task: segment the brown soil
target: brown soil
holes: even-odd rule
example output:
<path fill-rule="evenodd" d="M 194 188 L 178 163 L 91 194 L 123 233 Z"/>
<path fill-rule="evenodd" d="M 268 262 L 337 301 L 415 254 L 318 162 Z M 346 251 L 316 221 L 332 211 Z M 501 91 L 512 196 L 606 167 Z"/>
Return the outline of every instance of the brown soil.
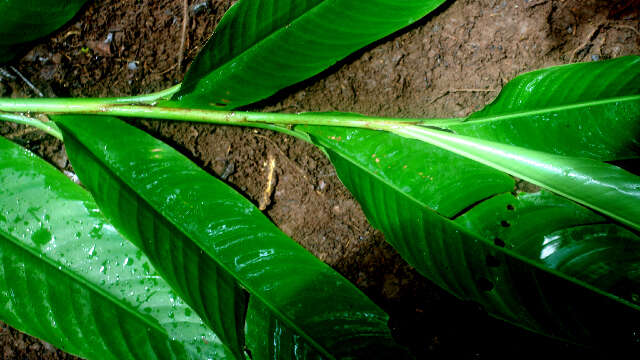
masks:
<path fill-rule="evenodd" d="M 557 64 L 602 59 L 640 53 L 640 8 L 638 1 L 574 0 L 460 0 L 448 3 L 420 22 L 359 52 L 316 77 L 282 92 L 251 109 L 273 111 L 342 111 L 401 117 L 439 117 L 464 116 L 491 101 L 505 83 L 521 72 Z M 134 123 L 176 147 L 206 169 L 222 177 L 257 204 L 266 185 L 266 163 L 269 156 L 276 159 L 277 185 L 266 213 L 282 230 L 349 279 L 391 314 L 391 324 L 399 341 L 410 347 L 418 358 L 449 358 L 486 359 L 507 357 L 572 356 L 596 358 L 608 356 L 537 336 L 490 318 L 473 304 L 464 303 L 441 291 L 410 268 L 367 222 L 359 206 L 338 179 L 332 166 L 320 151 L 301 141 L 268 131 L 161 121 L 140 121 Z M 39 43 L 14 65 L 47 96 L 111 96 L 149 92 L 168 87 L 182 79 L 184 66 L 177 64 L 179 56 L 182 0 L 96 1 L 61 31 Z M 188 65 L 232 1 L 222 0 L 210 1 L 190 0 L 190 22 L 183 65 Z M 62 145 L 45 134 L 9 124 L 0 124 L 0 134 L 28 147 L 62 169 L 71 170 Z M 4 359 L 42 358 L 47 359 L 70 358 L 44 343 L 2 326 L 0 334 L 0 347 Z M 20 81 L 0 81 L 0 96 L 34 96 L 33 92 Z M 110 47 L 103 43 L 111 33 L 113 38 Z"/>

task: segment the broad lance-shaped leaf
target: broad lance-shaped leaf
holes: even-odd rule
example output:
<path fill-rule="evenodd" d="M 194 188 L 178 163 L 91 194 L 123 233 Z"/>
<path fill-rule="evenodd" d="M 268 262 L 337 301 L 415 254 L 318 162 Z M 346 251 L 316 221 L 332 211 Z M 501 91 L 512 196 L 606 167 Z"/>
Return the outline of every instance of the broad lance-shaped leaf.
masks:
<path fill-rule="evenodd" d="M 444 2 L 444 0 L 372 0 L 364 1 L 342 0 L 241 0 L 226 13 L 210 39 L 191 66 L 176 98 L 186 105 L 207 105 L 231 109 L 261 100 L 288 86 L 299 82 L 317 74 L 353 52 L 418 20 Z"/>
<path fill-rule="evenodd" d="M 388 316 L 345 279 L 286 236 L 246 199 L 222 182 L 211 176 L 169 146 L 115 118 L 83 116 L 64 116 L 55 119 L 63 132 L 68 153 L 81 180 L 94 194 L 103 211 L 116 227 L 147 254 L 155 266 L 185 301 L 189 304 L 217 331 L 224 329 L 244 329 L 244 320 L 233 314 L 244 314 L 246 303 L 232 297 L 234 286 L 248 290 L 250 302 L 261 302 L 255 309 L 266 309 L 268 314 L 257 314 L 261 319 L 274 318 L 262 324 L 275 324 L 324 357 L 369 357 L 392 351 L 396 357 L 403 353 L 393 345 L 387 325 Z M 273 349 L 259 349 L 260 344 L 247 343 L 250 352 L 277 354 Z M 299 346 L 279 354 L 280 358 L 296 358 Z M 219 284 L 229 284 L 225 289 Z M 271 333 L 279 329 L 271 327 Z"/>
<path fill-rule="evenodd" d="M 408 126 L 395 128 L 394 133 L 426 142 L 538 185 L 602 213 L 636 230 L 640 230 L 640 177 L 626 171 L 616 166 L 590 159 L 561 156 L 498 143 L 416 126 Z"/>
<path fill-rule="evenodd" d="M 378 131 L 324 127 L 297 127 L 310 133 L 314 142 L 326 150 L 342 181 L 358 200 L 372 225 L 382 230 L 386 238 L 413 267 L 440 286 L 461 298 L 479 302 L 492 315 L 540 333 L 585 344 L 614 343 L 627 345 L 636 341 L 640 322 L 639 293 L 640 240 L 637 235 L 601 216 L 564 198 L 547 192 L 513 195 L 515 181 L 503 173 L 424 142 Z"/>
<path fill-rule="evenodd" d="M 547 68 L 519 75 L 506 85 L 494 102 L 461 121 L 447 121 L 432 124 L 459 134 L 555 154 L 606 161 L 640 157 L 640 56 L 628 56 L 606 61 L 574 64 Z"/>
<path fill-rule="evenodd" d="M 19 44 L 31 41 L 48 34 L 59 28 L 73 17 L 87 0 L 68 0 L 64 1 L 56 0 L 37 0 L 39 1 L 10 0 L 0 1 L 0 62 L 4 62 L 10 60 L 16 55 L 15 52 Z"/>
<path fill-rule="evenodd" d="M 0 137 L 0 319 L 25 332 L 43 339 L 68 352 L 90 359 L 176 359 L 231 358 L 230 354 L 215 336 L 157 274 L 142 252 L 121 237 L 104 219 L 88 192 L 72 182 L 52 166 L 28 151 Z"/>
<path fill-rule="evenodd" d="M 90 121 L 76 117 L 56 117 L 57 124 L 64 128 L 63 133 L 66 149 L 77 173 L 83 183 L 91 192 L 106 216 L 116 228 L 146 254 L 165 280 L 200 316 L 237 358 L 243 358 L 244 336 L 244 321 L 248 296 L 223 263 L 203 257 L 203 250 L 199 244 L 191 240 L 182 228 L 189 225 L 200 216 L 216 221 L 215 213 L 197 209 L 196 204 L 204 202 L 206 198 L 198 198 L 196 194 L 185 191 L 183 196 L 179 196 L 182 190 L 180 185 L 192 189 L 198 189 L 198 185 L 179 168 L 167 154 L 168 148 L 151 137 L 138 140 L 130 126 L 122 125 L 114 118 Z M 250 209 L 245 205 L 227 213 L 240 224 Z M 93 123 L 112 126 L 112 132 L 97 131 L 88 125 Z M 184 224 L 172 221 L 163 216 L 163 211 L 172 211 Z M 126 145 L 107 144 L 109 134 L 120 138 Z M 229 226 L 231 230 L 243 229 L 247 226 L 228 223 L 219 223 L 224 229 Z M 145 149 L 144 156 L 133 157 L 132 148 Z M 213 227 L 202 229 L 201 238 L 218 229 Z M 131 187 L 143 186 L 147 193 L 139 195 Z M 159 195 L 162 201 L 154 207 L 146 202 L 152 199 L 159 201 Z M 259 227 L 248 227 L 258 234 L 262 231 Z M 108 168 L 102 161 L 113 161 Z M 129 183 L 122 181 L 123 174 Z M 166 175 L 157 171 L 164 170 Z"/>

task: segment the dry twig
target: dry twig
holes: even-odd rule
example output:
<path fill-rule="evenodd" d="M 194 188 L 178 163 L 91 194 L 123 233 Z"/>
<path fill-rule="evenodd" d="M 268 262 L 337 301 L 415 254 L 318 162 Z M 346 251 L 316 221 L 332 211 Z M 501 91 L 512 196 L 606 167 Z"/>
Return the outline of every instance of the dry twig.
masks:
<path fill-rule="evenodd" d="M 186 35 L 187 25 L 189 20 L 188 7 L 188 0 L 183 0 L 183 17 L 182 22 L 181 39 L 179 52 L 178 54 L 177 69 L 178 73 L 182 68 L 182 64 L 184 57 L 185 46 L 186 40 Z"/>
<path fill-rule="evenodd" d="M 287 156 L 280 148 L 275 142 L 268 137 L 260 134 L 254 134 L 254 136 L 258 137 L 263 139 L 272 145 L 285 160 L 295 169 L 306 179 L 308 175 L 298 164 Z"/>
<path fill-rule="evenodd" d="M 611 27 L 621 29 L 626 29 L 630 30 L 634 32 L 639 36 L 640 36 L 640 31 L 639 31 L 635 28 L 629 25 L 619 24 L 610 24 L 612 23 L 608 24 Z"/>
<path fill-rule="evenodd" d="M 434 98 L 430 101 L 430 105 L 434 103 L 440 99 L 451 93 L 464 92 L 494 92 L 498 91 L 497 89 L 493 89 L 467 88 L 462 88 L 458 89 L 452 89 L 446 90 L 439 95 Z"/>
<path fill-rule="evenodd" d="M 593 41 L 594 41 L 600 31 L 605 24 L 604 23 L 600 23 L 596 25 L 596 26 L 590 33 L 586 38 L 584 42 L 573 51 L 570 58 L 569 63 L 572 63 L 576 57 L 577 54 L 583 50 Z"/>
<path fill-rule="evenodd" d="M 533 8 L 538 6 L 541 5 L 548 3 L 548 0 L 542 0 L 534 3 L 532 3 L 526 6 L 526 8 Z"/>
<path fill-rule="evenodd" d="M 43 93 L 37 88 L 13 66 L 10 66 L 11 70 L 19 76 L 25 83 L 27 85 L 34 91 L 36 95 L 40 97 L 44 97 Z"/>

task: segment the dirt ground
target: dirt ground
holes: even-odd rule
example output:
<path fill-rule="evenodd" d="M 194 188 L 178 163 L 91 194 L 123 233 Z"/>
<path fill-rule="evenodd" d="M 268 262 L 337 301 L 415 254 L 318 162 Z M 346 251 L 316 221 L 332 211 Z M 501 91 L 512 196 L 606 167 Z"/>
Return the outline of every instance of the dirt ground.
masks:
<path fill-rule="evenodd" d="M 370 46 L 319 75 L 250 108 L 262 111 L 341 111 L 400 117 L 441 117 L 464 116 L 490 102 L 506 82 L 522 72 L 553 65 L 610 58 L 640 53 L 640 2 L 636 0 L 461 0 L 450 1 L 416 24 Z M 611 348 L 598 352 L 555 342 L 492 319 L 474 304 L 463 303 L 440 290 L 409 267 L 367 222 L 359 206 L 338 179 L 332 166 L 320 151 L 301 141 L 268 131 L 159 121 L 135 121 L 131 122 L 170 143 L 206 169 L 223 178 L 257 204 L 266 185 L 266 159 L 272 156 L 276 158 L 277 184 L 266 213 L 282 230 L 349 279 L 391 315 L 391 325 L 398 340 L 411 348 L 417 358 L 476 359 L 578 356 L 585 358 L 606 358 Z M 232 0 L 190 0 L 189 25 L 183 62 L 179 64 L 182 0 L 111 0 L 93 2 L 64 29 L 38 43 L 13 65 L 46 96 L 113 96 L 156 91 L 177 83 Z M 0 332 L 0 353 L 4 359 L 73 359 L 47 344 L 2 325 Z M 60 142 L 37 131 L 2 122 L 0 134 L 30 148 L 61 169 L 72 170 Z M 1 79 L 0 96 L 33 97 L 34 93 L 21 80 Z"/>

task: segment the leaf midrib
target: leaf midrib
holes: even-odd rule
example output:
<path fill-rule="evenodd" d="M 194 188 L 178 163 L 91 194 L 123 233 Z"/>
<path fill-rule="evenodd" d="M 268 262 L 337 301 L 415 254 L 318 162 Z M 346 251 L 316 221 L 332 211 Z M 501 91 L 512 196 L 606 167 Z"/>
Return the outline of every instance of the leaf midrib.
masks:
<path fill-rule="evenodd" d="M 596 106 L 607 105 L 613 103 L 640 101 L 640 94 L 638 94 L 591 101 L 576 103 L 526 111 L 516 112 L 499 115 L 472 118 L 473 114 L 465 118 L 462 122 L 458 121 L 442 122 L 435 124 L 444 128 L 469 125 L 474 124 L 495 121 L 499 121 L 525 117 L 546 114 L 544 113 L 558 112 Z"/>
<path fill-rule="evenodd" d="M 426 136 L 418 134 L 414 137 L 433 145 L 472 160 L 500 171 L 522 179 L 547 189 L 571 200 L 582 204 L 606 215 L 611 218 L 615 219 L 621 223 L 633 228 L 638 228 L 638 224 L 624 217 L 611 212 L 596 205 L 591 202 L 566 193 L 560 190 L 555 186 L 547 184 L 547 181 L 536 179 L 512 168 L 503 166 L 494 161 L 465 150 L 460 150 L 448 142 L 453 140 L 441 140 L 431 134 L 427 133 Z M 538 153 L 557 158 L 566 158 L 585 161 L 590 161 L 597 162 L 596 160 L 581 158 L 576 158 L 526 149 L 518 146 L 496 143 L 500 145 L 500 146 L 518 148 Z M 473 140 L 491 143 L 495 143 L 491 141 L 476 139 L 472 137 L 455 134 L 449 134 L 444 137 L 449 137 L 454 139 L 473 143 Z M 407 128 L 400 130 L 407 134 L 413 133 L 411 128 L 412 126 L 405 127 Z M 423 128 L 418 126 L 419 131 L 438 131 Z M 508 152 L 500 147 L 493 147 L 500 150 L 500 152 Z M 481 146 L 489 147 L 488 143 Z"/>

